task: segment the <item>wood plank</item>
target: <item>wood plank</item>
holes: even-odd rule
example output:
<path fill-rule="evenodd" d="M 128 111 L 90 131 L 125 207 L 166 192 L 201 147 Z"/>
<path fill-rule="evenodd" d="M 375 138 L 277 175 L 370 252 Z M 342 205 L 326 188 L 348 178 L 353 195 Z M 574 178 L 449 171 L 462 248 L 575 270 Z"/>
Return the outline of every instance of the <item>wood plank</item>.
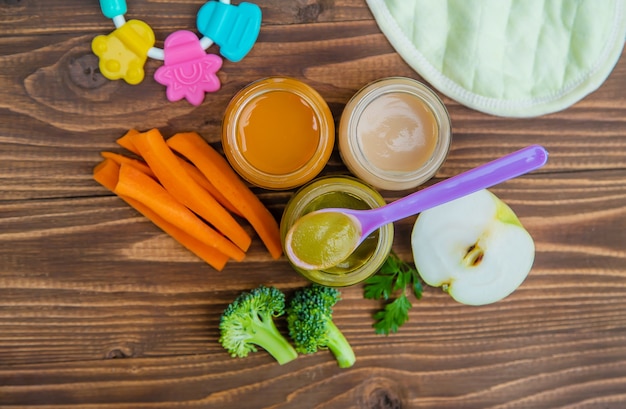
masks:
<path fill-rule="evenodd" d="M 78 33 L 92 32 L 98 34 L 107 34 L 115 29 L 112 22 L 103 15 L 97 1 L 87 2 L 80 0 L 48 0 L 44 2 L 21 1 L 6 1 L 0 4 L 0 15 L 2 15 L 3 33 L 13 36 L 22 36 L 43 34 Z M 303 24 L 317 22 L 331 22 L 369 20 L 373 18 L 365 3 L 360 0 L 298 0 L 286 2 L 282 0 L 260 0 L 255 2 L 262 10 L 263 25 Z M 195 30 L 196 24 L 196 15 L 199 9 L 206 1 L 178 0 L 161 1 L 157 0 L 127 0 L 128 11 L 125 16 L 127 20 L 134 19 L 142 20 L 149 24 L 157 34 L 157 44 L 161 45 L 167 34 L 180 29 Z M 238 5 L 241 1 L 233 1 L 232 4 Z"/>
<path fill-rule="evenodd" d="M 0 260 L 0 331 L 3 335 L 0 363 L 15 364 L 102 359 L 119 350 L 132 357 L 208 353 L 224 354 L 216 343 L 219 316 L 225 307 L 240 292 L 264 283 L 275 285 L 288 292 L 307 283 L 293 271 L 284 259 L 273 263 L 257 238 L 244 263 L 230 263 L 221 274 L 205 265 L 115 197 L 26 202 L 0 205 Z M 622 274 L 626 256 L 623 247 L 626 237 L 623 221 L 626 213 L 626 184 L 623 171 L 594 171 L 523 177 L 491 189 L 514 209 L 536 240 L 537 256 L 533 272 L 525 284 L 506 302 L 478 309 L 456 305 L 437 289 L 430 288 L 411 314 L 411 322 L 394 338 L 395 342 L 411 342 L 414 336 L 432 342 L 440 341 L 442 337 L 489 337 L 500 331 L 505 336 L 522 336 L 535 327 L 542 332 L 608 331 L 626 324 L 626 275 Z M 337 309 L 337 317 L 357 346 L 380 343 L 380 338 L 373 334 L 370 315 L 377 303 L 363 300 L 360 286 L 343 290 L 345 300 Z M 409 237 L 414 218 L 397 223 L 395 250 L 404 260 L 411 257 Z M 451 321 L 454 327 L 438 333 L 437 324 Z M 425 320 L 433 326 L 430 333 L 421 327 Z M 277 204 L 272 210 L 280 217 L 281 207 Z M 583 302 L 587 309 L 576 311 Z"/>
<path fill-rule="evenodd" d="M 518 337 L 501 336 L 496 337 L 451 339 L 440 321 L 438 330 L 446 341 L 432 342 L 420 338 L 412 343 L 385 342 L 355 347 L 359 359 L 351 371 L 341 370 L 323 352 L 302 357 L 284 366 L 277 365 L 261 353 L 241 360 L 205 354 L 163 358 L 119 359 L 95 362 L 40 364 L 0 370 L 0 402 L 7 407 L 27 403 L 29 407 L 54 408 L 203 408 L 226 407 L 267 408 L 311 407 L 346 408 L 397 408 L 412 407 L 481 409 L 488 407 L 550 409 L 559 407 L 596 408 L 617 408 L 626 404 L 622 386 L 626 377 L 626 338 L 621 334 L 600 338 L 588 332 L 552 334 L 529 334 L 530 342 L 524 342 Z"/>

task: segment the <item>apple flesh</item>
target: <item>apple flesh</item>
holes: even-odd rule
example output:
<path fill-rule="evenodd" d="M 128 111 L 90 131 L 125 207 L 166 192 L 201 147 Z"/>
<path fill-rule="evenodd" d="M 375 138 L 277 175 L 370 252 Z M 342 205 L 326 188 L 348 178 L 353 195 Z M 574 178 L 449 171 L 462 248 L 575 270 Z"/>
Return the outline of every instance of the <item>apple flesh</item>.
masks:
<path fill-rule="evenodd" d="M 535 250 L 534 241 L 510 207 L 488 190 L 481 190 L 472 194 L 422 212 L 418 217 L 412 230 L 411 243 L 415 265 L 422 279 L 430 286 L 441 287 L 458 302 L 471 305 L 483 305 L 496 302 L 508 296 L 520 286 L 530 271 L 534 262 Z"/>

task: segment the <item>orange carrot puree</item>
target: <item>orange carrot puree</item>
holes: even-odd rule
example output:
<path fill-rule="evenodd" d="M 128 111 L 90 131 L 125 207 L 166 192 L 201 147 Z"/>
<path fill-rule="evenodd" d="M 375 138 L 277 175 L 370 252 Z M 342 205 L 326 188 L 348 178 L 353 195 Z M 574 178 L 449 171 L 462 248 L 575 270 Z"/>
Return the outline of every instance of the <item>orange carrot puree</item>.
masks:
<path fill-rule="evenodd" d="M 241 152 L 248 162 L 259 170 L 271 174 L 287 174 L 297 170 L 306 164 L 312 157 L 317 149 L 320 137 L 320 128 L 316 114 L 310 105 L 303 99 L 294 93 L 282 91 L 273 91 L 262 94 L 249 104 L 243 108 L 238 122 L 237 143 Z"/>

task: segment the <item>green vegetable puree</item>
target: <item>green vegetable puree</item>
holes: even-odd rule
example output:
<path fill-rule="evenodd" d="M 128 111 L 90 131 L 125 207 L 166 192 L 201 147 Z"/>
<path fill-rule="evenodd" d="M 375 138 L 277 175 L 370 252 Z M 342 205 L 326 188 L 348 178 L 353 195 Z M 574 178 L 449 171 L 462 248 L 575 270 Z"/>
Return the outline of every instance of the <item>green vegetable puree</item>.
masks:
<path fill-rule="evenodd" d="M 316 210 L 333 207 L 334 208 L 346 208 L 363 210 L 372 208 L 361 199 L 351 194 L 343 192 L 329 192 L 320 195 L 309 203 L 301 214 L 306 214 Z M 366 238 L 349 257 L 333 267 L 322 270 L 328 273 L 340 275 L 348 273 L 359 268 L 368 261 L 374 252 L 378 243 L 378 230 Z"/>
<path fill-rule="evenodd" d="M 340 212 L 329 212 L 327 213 L 311 213 L 301 218 L 293 227 L 291 246 L 296 257 L 308 264 L 322 268 L 326 266 L 334 266 L 348 257 L 351 253 L 359 237 L 359 230 L 354 224 L 350 217 Z"/>

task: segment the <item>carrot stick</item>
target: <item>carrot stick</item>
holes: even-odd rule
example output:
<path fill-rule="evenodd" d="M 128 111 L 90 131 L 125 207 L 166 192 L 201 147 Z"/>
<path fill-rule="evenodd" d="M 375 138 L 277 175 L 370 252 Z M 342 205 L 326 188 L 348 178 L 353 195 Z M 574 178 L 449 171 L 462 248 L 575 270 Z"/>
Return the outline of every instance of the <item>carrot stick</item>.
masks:
<path fill-rule="evenodd" d="M 113 192 L 114 188 L 118 181 L 119 172 L 120 164 L 111 159 L 106 158 L 94 167 L 93 174 L 94 179 L 103 186 L 112 192 Z"/>
<path fill-rule="evenodd" d="M 180 163 L 179 159 L 168 146 L 160 132 L 156 128 L 147 132 L 134 134 L 130 138 L 133 144 L 138 150 L 141 156 L 153 171 L 165 189 L 181 203 L 207 221 L 245 252 L 251 244 L 251 238 L 243 228 L 223 206 L 212 196 L 192 179 Z"/>
<path fill-rule="evenodd" d="M 100 155 L 106 159 L 111 159 L 119 165 L 123 163 L 129 164 L 136 167 L 144 173 L 152 177 L 156 177 L 150 168 L 143 162 L 139 160 L 115 153 L 114 152 L 102 151 Z"/>
<path fill-rule="evenodd" d="M 145 205 L 135 200 L 125 196 L 119 196 L 119 197 L 153 223 L 194 254 L 214 268 L 219 271 L 223 270 L 228 260 L 227 256 L 214 248 L 206 245 L 179 228 L 165 220 Z M 118 182 L 120 166 L 113 159 L 105 159 L 94 168 L 93 175 L 95 180 L 109 190 L 113 192 Z"/>
<path fill-rule="evenodd" d="M 194 180 L 207 191 L 224 207 L 231 212 L 240 216 L 242 216 L 238 210 L 212 185 L 204 175 L 191 164 L 179 157 L 177 157 L 185 169 Z M 140 155 L 139 151 L 134 145 L 132 141 L 132 137 L 140 132 L 134 129 L 130 129 L 126 134 L 117 140 L 117 143 L 121 146 L 134 153 Z"/>
<path fill-rule="evenodd" d="M 240 262 L 246 254 L 234 244 L 206 224 L 190 210 L 182 204 L 155 180 L 130 165 L 122 164 L 120 168 L 118 182 L 113 191 L 123 197 L 128 197 L 142 203 L 165 220 L 174 225 L 196 239 L 234 259 Z"/>
<path fill-rule="evenodd" d="M 177 157 L 180 161 L 181 164 L 193 179 L 206 190 L 223 206 L 230 212 L 240 216 L 239 211 L 215 188 L 202 173 L 191 164 L 182 159 Z M 137 129 L 130 129 L 125 135 L 117 139 L 117 143 L 122 147 L 138 155 L 140 155 L 139 151 L 132 142 L 133 135 L 140 133 Z"/>
<path fill-rule="evenodd" d="M 239 216 L 242 216 L 236 208 L 222 195 L 197 168 L 190 163 L 181 158 L 177 158 L 190 176 L 201 186 L 207 191 L 223 206 L 229 211 Z M 113 152 L 103 151 L 99 153 L 105 158 L 114 160 L 118 164 L 126 163 L 127 164 L 132 165 L 151 177 L 156 178 L 151 168 L 142 161 Z"/>
<path fill-rule="evenodd" d="M 193 163 L 226 198 L 230 202 L 239 209 L 243 217 L 247 219 L 258 234 L 274 259 L 278 259 L 282 253 L 282 248 L 278 223 L 269 211 L 258 198 L 246 185 L 230 166 L 227 161 L 198 134 L 194 132 L 176 134 L 168 139 L 167 143 L 170 147 Z"/>
<path fill-rule="evenodd" d="M 194 165 L 188 162 L 181 158 L 177 157 L 180 161 L 181 164 L 190 176 L 201 186 L 206 190 L 225 208 L 231 212 L 239 216 L 242 216 L 238 209 L 227 200 L 223 195 Z"/>
<path fill-rule="evenodd" d="M 116 140 L 117 144 L 131 152 L 140 155 L 139 151 L 136 148 L 132 142 L 132 137 L 137 134 L 141 132 L 135 129 L 130 129 L 126 134 Z"/>
<path fill-rule="evenodd" d="M 236 208 L 230 203 L 224 197 L 206 178 L 203 174 L 192 165 L 181 158 L 177 157 L 180 160 L 181 164 L 193 179 L 206 190 L 224 207 L 231 212 L 240 216 L 242 216 Z M 134 129 L 131 129 L 123 136 L 117 139 L 117 143 L 121 146 L 134 153 L 140 155 L 139 151 L 134 145 L 132 141 L 132 137 L 140 132 Z M 119 159 L 117 162 L 120 163 Z"/>

